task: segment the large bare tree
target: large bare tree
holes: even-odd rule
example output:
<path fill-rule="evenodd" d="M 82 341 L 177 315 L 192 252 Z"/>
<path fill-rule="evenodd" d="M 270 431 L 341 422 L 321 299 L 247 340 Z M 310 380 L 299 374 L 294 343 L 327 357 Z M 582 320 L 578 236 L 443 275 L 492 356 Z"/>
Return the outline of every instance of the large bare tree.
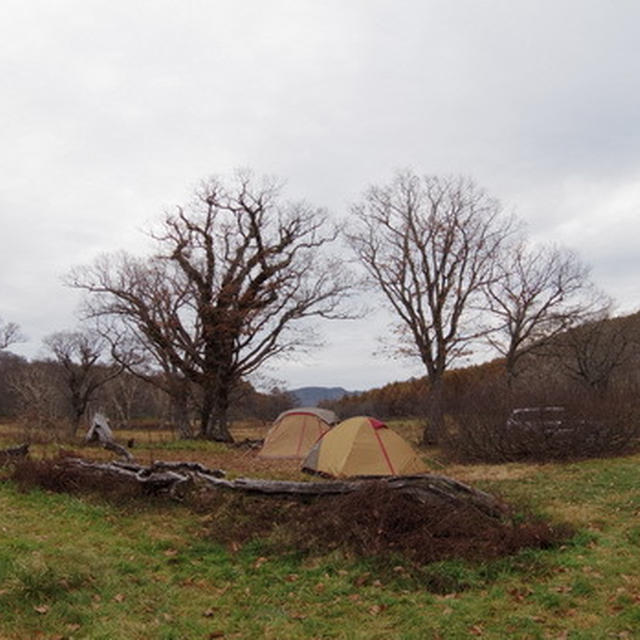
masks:
<path fill-rule="evenodd" d="M 508 381 L 511 386 L 519 371 L 519 365 L 526 355 L 542 351 L 559 335 L 586 318 L 600 302 L 600 296 L 595 291 L 588 278 L 589 270 L 573 252 L 553 246 L 530 247 L 523 239 L 516 243 L 506 247 L 497 263 L 496 277 L 487 286 L 487 296 L 489 311 L 497 323 L 495 330 L 488 334 L 489 343 L 504 357 Z"/>
<path fill-rule="evenodd" d="M 231 393 L 235 386 L 269 360 L 310 343 L 311 335 L 300 328 L 309 317 L 335 318 L 346 316 L 339 309 L 351 286 L 343 264 L 324 251 L 339 233 L 322 210 L 301 202 L 292 203 L 281 200 L 281 185 L 266 179 L 259 181 L 248 172 L 237 172 L 230 182 L 215 177 L 202 184 L 191 204 L 166 215 L 160 227 L 152 235 L 157 243 L 157 252 L 151 258 L 137 259 L 124 254 L 103 258 L 90 266 L 74 270 L 70 278 L 71 285 L 89 292 L 87 311 L 92 317 L 113 318 L 167 371 L 168 367 L 199 390 L 200 436 L 223 441 L 231 440 L 227 417 Z"/>
<path fill-rule="evenodd" d="M 360 202 L 351 207 L 355 222 L 349 233 L 350 243 L 367 272 L 372 283 L 381 290 L 400 321 L 401 337 L 406 341 L 398 346 L 398 351 L 418 356 L 425 366 L 429 382 L 429 422 L 423 435 L 425 443 L 438 439 L 444 424 L 442 395 L 444 373 L 454 360 L 467 353 L 472 344 L 484 332 L 478 314 L 483 293 L 496 276 L 496 258 L 513 228 L 512 218 L 503 215 L 500 204 L 465 177 L 418 176 L 410 172 L 399 173 L 389 185 L 371 187 Z"/>

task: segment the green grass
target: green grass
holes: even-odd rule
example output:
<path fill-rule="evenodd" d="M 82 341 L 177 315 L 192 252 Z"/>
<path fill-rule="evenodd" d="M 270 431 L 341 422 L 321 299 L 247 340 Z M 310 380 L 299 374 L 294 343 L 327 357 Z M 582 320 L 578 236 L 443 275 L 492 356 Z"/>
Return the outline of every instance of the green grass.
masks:
<path fill-rule="evenodd" d="M 9 481 L 0 482 L 0 638 L 9 640 L 29 638 L 119 638 L 138 639 L 247 638 L 426 639 L 488 638 L 597 640 L 609 637 L 634 638 L 640 625 L 640 456 L 565 464 L 451 468 L 471 478 L 481 488 L 499 493 L 507 500 L 553 520 L 574 523 L 578 533 L 559 549 L 528 550 L 511 557 L 475 563 L 452 560 L 414 568 L 398 558 L 359 560 L 335 553 L 316 557 L 293 552 L 276 556 L 268 540 L 250 542 L 234 550 L 209 540 L 206 514 L 197 514 L 177 504 L 135 501 L 119 506 L 101 499 L 34 491 L 22 493 Z M 219 445 L 188 443 L 206 448 Z"/>

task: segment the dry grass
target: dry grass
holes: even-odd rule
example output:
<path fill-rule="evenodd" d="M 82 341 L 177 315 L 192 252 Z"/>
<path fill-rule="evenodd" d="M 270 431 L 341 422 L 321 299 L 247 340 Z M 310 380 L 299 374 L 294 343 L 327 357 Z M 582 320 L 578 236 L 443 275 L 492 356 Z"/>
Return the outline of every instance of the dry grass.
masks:
<path fill-rule="evenodd" d="M 447 474 L 461 481 L 471 484 L 482 481 L 498 482 L 512 480 L 521 480 L 533 477 L 539 473 L 544 472 L 545 465 L 539 464 L 508 463 L 506 464 L 483 464 L 469 465 L 453 464 L 447 466 Z"/>

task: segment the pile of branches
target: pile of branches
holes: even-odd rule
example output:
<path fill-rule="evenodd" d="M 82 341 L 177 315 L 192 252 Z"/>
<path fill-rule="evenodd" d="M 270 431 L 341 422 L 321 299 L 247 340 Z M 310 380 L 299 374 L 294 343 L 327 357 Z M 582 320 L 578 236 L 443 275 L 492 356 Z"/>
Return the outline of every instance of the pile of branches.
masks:
<path fill-rule="evenodd" d="M 0 466 L 4 466 L 17 461 L 24 460 L 28 456 L 29 450 L 29 444 L 22 444 L 22 445 L 5 449 L 0 451 Z"/>
<path fill-rule="evenodd" d="M 534 516 L 504 512 L 501 517 L 481 510 L 467 501 L 453 502 L 444 501 L 427 506 L 417 501 L 408 493 L 400 493 L 383 481 L 366 481 L 357 492 L 328 495 L 321 499 L 302 501 L 270 501 L 251 496 L 221 493 L 211 496 L 202 508 L 208 515 L 206 521 L 210 537 L 235 549 L 252 540 L 258 540 L 265 553 L 305 553 L 313 555 L 337 550 L 356 556 L 378 559 L 385 566 L 406 559 L 415 567 L 446 559 L 484 560 L 513 554 L 524 548 L 547 549 L 565 542 L 574 533 L 566 525 L 554 525 Z M 430 577 L 428 589 L 438 591 L 442 585 L 432 584 Z"/>

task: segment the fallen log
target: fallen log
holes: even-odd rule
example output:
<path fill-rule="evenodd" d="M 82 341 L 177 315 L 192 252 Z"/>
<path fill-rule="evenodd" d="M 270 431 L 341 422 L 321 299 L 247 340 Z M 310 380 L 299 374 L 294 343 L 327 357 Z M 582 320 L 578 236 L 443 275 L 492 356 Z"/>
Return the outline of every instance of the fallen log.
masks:
<path fill-rule="evenodd" d="M 15 447 L 8 448 L 0 451 L 0 467 L 16 461 L 24 458 L 28 455 L 29 449 L 29 445 L 25 443 L 19 446 Z"/>
<path fill-rule="evenodd" d="M 500 518 L 507 513 L 507 506 L 494 496 L 442 475 L 426 474 L 365 479 L 302 482 L 248 478 L 225 479 L 223 470 L 206 468 L 198 463 L 188 462 L 155 462 L 148 466 L 144 466 L 130 462 L 93 462 L 78 458 L 65 458 L 57 462 L 63 467 L 100 475 L 104 481 L 126 478 L 153 492 L 162 492 L 178 498 L 182 490 L 195 485 L 201 490 L 226 490 L 266 496 L 294 499 L 308 499 L 356 492 L 371 486 L 374 481 L 393 491 L 410 496 L 425 507 L 448 505 L 453 506 L 470 506 L 493 518 Z"/>

